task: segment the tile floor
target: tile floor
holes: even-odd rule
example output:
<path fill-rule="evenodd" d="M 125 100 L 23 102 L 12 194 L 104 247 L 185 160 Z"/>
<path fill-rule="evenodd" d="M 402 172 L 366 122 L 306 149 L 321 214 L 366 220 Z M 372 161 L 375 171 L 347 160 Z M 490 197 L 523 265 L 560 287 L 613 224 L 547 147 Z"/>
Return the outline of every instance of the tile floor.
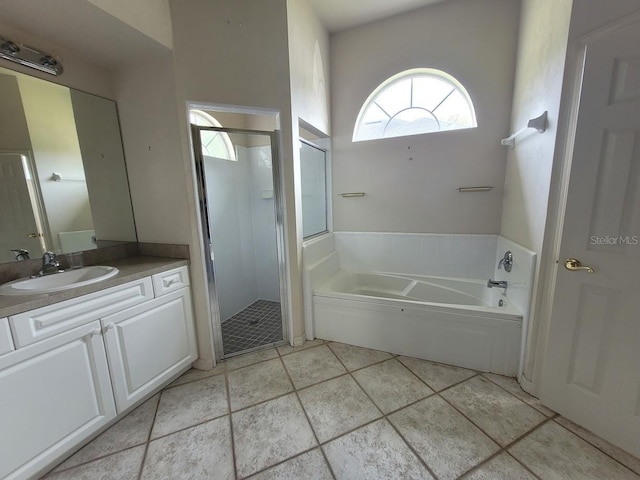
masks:
<path fill-rule="evenodd" d="M 474 480 L 519 479 L 640 480 L 640 461 L 554 413 L 521 390 L 513 379 L 316 339 L 298 348 L 285 346 L 228 359 L 209 372 L 191 370 L 128 415 L 47 475 L 46 479 L 116 479 L 232 479 L 236 478 L 309 480 L 338 479 L 403 479 Z"/>
<path fill-rule="evenodd" d="M 262 346 L 279 342 L 283 340 L 282 322 L 280 302 L 258 300 L 221 324 L 224 354 L 227 355 Z"/>

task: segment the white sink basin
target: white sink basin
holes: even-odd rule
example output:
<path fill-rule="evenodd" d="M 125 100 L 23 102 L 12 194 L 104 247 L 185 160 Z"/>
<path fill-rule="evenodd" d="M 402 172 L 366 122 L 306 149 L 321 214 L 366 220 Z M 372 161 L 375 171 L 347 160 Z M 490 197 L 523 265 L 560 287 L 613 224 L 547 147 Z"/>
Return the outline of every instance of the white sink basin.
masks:
<path fill-rule="evenodd" d="M 103 266 L 89 266 L 83 268 L 72 270 L 68 270 L 61 273 L 52 274 L 35 278 L 22 278 L 0 285 L 0 295 L 24 295 L 55 292 L 78 287 L 103 281 L 118 274 L 119 270 L 115 267 Z"/>

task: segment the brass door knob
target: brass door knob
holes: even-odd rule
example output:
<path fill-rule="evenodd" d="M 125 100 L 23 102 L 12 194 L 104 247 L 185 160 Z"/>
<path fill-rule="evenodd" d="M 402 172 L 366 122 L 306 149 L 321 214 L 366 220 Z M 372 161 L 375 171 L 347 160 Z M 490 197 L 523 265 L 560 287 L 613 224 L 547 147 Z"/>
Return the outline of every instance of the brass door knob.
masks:
<path fill-rule="evenodd" d="M 564 265 L 567 270 L 574 271 L 579 271 L 583 270 L 588 272 L 589 273 L 594 273 L 594 269 L 591 267 L 587 266 L 583 266 L 580 261 L 574 258 L 568 258 L 567 260 L 566 258 Z"/>

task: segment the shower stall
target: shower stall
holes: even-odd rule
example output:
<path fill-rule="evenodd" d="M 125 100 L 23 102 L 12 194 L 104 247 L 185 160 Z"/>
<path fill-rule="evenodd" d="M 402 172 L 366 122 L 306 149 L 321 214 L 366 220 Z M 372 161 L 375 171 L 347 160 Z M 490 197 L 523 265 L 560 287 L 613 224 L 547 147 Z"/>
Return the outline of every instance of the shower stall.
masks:
<path fill-rule="evenodd" d="M 211 308 L 213 318 L 217 356 L 222 358 L 283 343 L 286 338 L 285 323 L 286 289 L 283 281 L 285 260 L 283 242 L 284 237 L 279 179 L 276 133 L 272 132 L 192 125 L 192 132 L 204 243 L 207 247 L 206 258 Z"/>

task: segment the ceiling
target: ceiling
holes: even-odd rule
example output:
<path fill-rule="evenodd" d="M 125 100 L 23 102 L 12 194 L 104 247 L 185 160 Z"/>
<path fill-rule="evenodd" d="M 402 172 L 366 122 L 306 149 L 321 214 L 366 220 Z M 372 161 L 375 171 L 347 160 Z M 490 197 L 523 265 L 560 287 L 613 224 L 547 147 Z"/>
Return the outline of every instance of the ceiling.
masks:
<path fill-rule="evenodd" d="M 444 0 L 308 0 L 319 19 L 331 33 L 343 30 L 394 15 L 439 2 Z"/>

